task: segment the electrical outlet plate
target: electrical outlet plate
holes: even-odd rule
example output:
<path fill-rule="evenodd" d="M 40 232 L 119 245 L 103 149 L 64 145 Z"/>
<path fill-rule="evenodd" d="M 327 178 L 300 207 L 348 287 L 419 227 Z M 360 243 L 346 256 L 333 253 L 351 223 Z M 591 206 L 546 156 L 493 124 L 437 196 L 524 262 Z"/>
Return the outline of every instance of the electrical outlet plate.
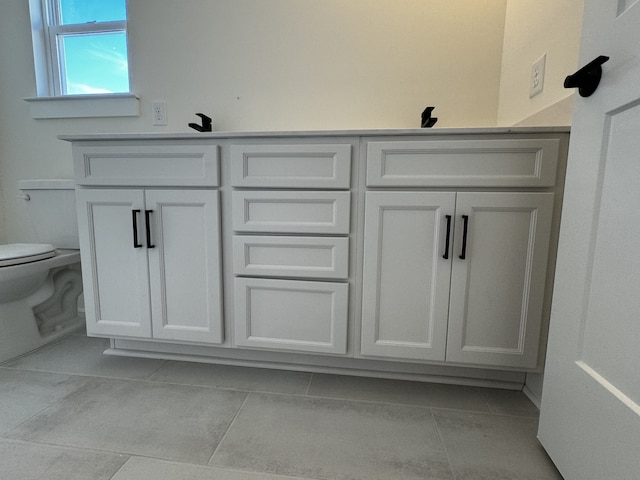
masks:
<path fill-rule="evenodd" d="M 530 82 L 530 99 L 543 91 L 544 83 L 545 70 L 546 58 L 546 52 L 541 58 L 534 62 L 531 69 Z"/>
<path fill-rule="evenodd" d="M 161 100 L 156 101 L 152 102 L 152 125 L 156 126 L 160 126 L 167 125 L 166 102 Z"/>

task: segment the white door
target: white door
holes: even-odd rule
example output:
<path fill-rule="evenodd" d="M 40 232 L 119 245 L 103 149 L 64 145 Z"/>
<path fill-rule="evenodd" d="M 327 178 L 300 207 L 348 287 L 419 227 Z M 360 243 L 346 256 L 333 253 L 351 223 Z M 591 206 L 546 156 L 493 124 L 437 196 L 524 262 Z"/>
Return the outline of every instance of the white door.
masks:
<path fill-rule="evenodd" d="M 609 56 L 599 89 L 590 97 L 577 99 L 572 132 L 563 211 L 539 432 L 539 439 L 566 480 L 630 480 L 640 478 L 640 4 L 635 0 L 586 0 L 580 61 L 582 66 L 601 54 Z"/>
<path fill-rule="evenodd" d="M 147 251 L 144 245 L 144 202 L 142 190 L 111 189 L 78 189 L 76 193 L 84 289 L 87 330 L 89 335 L 126 336 L 149 338 L 151 334 L 147 256 Z"/>
<path fill-rule="evenodd" d="M 550 193 L 457 193 L 456 219 L 446 360 L 452 362 L 528 368 L 537 366 L 550 234 L 554 195 Z M 464 221 L 468 222 L 463 256 Z"/>
<path fill-rule="evenodd" d="M 222 343 L 222 331 L 219 199 L 219 192 L 215 190 L 147 190 L 145 194 L 146 202 L 145 214 L 148 218 L 149 245 L 145 244 L 149 258 L 149 269 L 153 335 L 157 339 L 188 341 L 203 343 Z"/>
<path fill-rule="evenodd" d="M 363 355 L 443 361 L 445 356 L 449 291 L 451 268 L 455 192 L 366 192 L 361 351 Z M 447 242 L 447 222 L 450 226 Z"/>

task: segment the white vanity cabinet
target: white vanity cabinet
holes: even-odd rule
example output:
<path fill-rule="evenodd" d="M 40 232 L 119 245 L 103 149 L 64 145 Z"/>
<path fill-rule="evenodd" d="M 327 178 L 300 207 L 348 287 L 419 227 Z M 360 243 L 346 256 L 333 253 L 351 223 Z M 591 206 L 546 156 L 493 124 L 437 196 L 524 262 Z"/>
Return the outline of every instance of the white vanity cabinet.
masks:
<path fill-rule="evenodd" d="M 568 129 L 529 127 L 292 132 L 244 132 L 95 134 L 61 138 L 72 142 L 88 335 L 111 338 L 109 354 L 152 357 L 424 380 L 443 377 L 444 381 L 521 388 L 526 372 L 539 372 L 544 362 L 568 140 Z"/>
<path fill-rule="evenodd" d="M 512 141 L 477 140 L 472 142 L 444 143 L 419 141 L 405 142 L 372 142 L 368 145 L 367 176 L 369 187 L 411 186 L 411 191 L 366 191 L 365 214 L 361 354 L 400 359 L 441 361 L 464 364 L 532 368 L 537 366 L 555 193 L 534 191 L 498 191 L 503 187 L 525 188 L 554 185 L 558 146 L 558 140 Z M 458 187 L 452 191 L 428 191 L 434 186 Z M 477 184 L 482 191 L 459 190 Z"/>
<path fill-rule="evenodd" d="M 236 189 L 232 192 L 234 300 L 234 339 L 237 346 L 314 353 L 345 354 L 347 350 L 347 328 L 349 291 L 348 278 L 351 196 L 350 192 L 351 144 L 270 143 L 266 144 L 239 144 L 230 146 L 232 186 Z"/>
<path fill-rule="evenodd" d="M 223 340 L 223 322 L 221 296 L 220 239 L 220 209 L 219 192 L 212 188 L 202 188 L 203 183 L 217 186 L 217 148 L 209 146 L 194 146 L 160 151 L 153 146 L 114 146 L 106 147 L 74 147 L 78 188 L 76 192 L 85 296 L 87 331 L 90 335 L 128 337 L 210 344 L 220 344 Z M 176 184 L 182 188 L 153 187 L 157 185 Z M 132 183 L 145 185 L 145 188 L 132 188 Z M 176 164 L 187 158 L 182 170 Z M 122 157 L 129 159 L 131 164 L 121 164 Z M 199 188 L 184 188 L 195 183 Z M 137 166 L 142 164 L 144 168 L 138 171 Z"/>

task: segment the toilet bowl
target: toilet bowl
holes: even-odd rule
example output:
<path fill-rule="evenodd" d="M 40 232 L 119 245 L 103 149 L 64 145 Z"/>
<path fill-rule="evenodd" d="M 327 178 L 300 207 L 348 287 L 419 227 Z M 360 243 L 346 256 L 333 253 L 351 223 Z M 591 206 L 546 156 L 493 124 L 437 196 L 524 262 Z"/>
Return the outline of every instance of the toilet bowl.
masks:
<path fill-rule="evenodd" d="M 75 205 L 75 192 L 73 182 L 69 180 L 25 180 L 19 182 L 30 228 L 29 243 L 16 243 L 0 246 L 0 362 L 25 354 L 78 329 L 85 323 L 78 311 L 78 301 L 82 291 L 82 285 Z"/>

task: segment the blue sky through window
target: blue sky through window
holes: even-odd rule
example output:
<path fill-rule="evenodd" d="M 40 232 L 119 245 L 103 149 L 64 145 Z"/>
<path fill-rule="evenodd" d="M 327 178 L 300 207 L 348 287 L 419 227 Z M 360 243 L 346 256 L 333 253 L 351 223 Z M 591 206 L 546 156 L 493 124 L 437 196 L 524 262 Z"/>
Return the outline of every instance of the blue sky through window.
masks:
<path fill-rule="evenodd" d="M 62 24 L 70 24 L 126 20 L 126 0 L 60 0 Z"/>
<path fill-rule="evenodd" d="M 113 33 L 70 35 L 62 37 L 62 46 L 64 53 L 64 68 L 67 94 L 121 93 L 130 91 L 129 85 L 127 43 L 126 33 Z M 71 24 L 126 20 L 126 0 L 60 0 L 62 23 L 66 25 Z"/>

